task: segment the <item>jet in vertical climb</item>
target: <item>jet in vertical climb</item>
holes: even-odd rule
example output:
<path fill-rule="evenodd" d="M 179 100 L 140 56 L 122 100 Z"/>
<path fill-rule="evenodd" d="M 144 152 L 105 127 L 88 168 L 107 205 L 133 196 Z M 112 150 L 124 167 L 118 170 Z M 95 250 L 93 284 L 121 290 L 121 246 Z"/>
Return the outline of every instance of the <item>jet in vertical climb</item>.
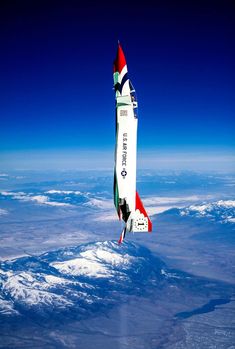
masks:
<path fill-rule="evenodd" d="M 152 232 L 152 224 L 149 218 L 138 194 L 136 190 L 136 168 L 137 146 L 137 133 L 138 119 L 137 100 L 135 90 L 128 76 L 126 60 L 122 49 L 120 43 L 118 43 L 117 55 L 114 64 L 114 72 L 113 72 L 116 101 L 116 142 L 115 157 L 114 180 L 114 202 L 120 221 L 121 219 L 126 223 L 120 237 L 119 244 L 123 241 L 127 232 Z"/>

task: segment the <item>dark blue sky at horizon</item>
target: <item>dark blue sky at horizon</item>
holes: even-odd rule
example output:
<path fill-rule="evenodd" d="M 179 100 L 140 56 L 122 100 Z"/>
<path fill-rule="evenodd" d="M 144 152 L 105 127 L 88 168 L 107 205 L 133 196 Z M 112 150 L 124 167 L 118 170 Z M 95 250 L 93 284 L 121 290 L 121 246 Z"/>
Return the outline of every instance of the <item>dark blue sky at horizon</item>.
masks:
<path fill-rule="evenodd" d="M 0 150 L 5 151 L 60 149 L 113 149 L 115 139 L 115 106 L 112 75 L 112 65 L 116 52 L 118 39 L 120 40 L 126 56 L 130 77 L 137 91 L 139 103 L 139 146 L 143 149 L 158 149 L 170 147 L 177 149 L 203 148 L 234 149 L 235 109 L 234 92 L 234 35 L 235 11 L 232 1 L 216 1 L 188 2 L 147 2 L 110 3 L 70 1 L 58 2 L 2 1 L 0 7 L 0 36 L 1 44 L 0 67 L 1 71 L 0 136 Z"/>

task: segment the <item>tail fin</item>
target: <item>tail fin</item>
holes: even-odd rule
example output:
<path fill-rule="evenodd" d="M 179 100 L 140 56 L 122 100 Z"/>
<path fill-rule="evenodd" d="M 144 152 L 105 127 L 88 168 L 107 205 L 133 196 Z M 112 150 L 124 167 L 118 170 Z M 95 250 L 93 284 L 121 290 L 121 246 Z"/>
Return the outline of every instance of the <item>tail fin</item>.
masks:
<path fill-rule="evenodd" d="M 138 232 L 151 232 L 152 230 L 152 223 L 149 218 L 141 200 L 139 196 L 138 192 L 136 192 L 136 212 L 133 224 L 132 230 Z"/>

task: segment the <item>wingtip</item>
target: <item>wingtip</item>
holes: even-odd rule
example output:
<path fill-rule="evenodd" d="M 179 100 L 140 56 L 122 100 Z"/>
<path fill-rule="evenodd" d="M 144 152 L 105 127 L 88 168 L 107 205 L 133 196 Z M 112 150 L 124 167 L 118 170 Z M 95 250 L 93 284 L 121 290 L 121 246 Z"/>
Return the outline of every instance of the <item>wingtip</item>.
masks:
<path fill-rule="evenodd" d="M 118 243 L 121 244 L 122 243 L 125 237 L 126 233 L 126 227 L 122 230 Z"/>

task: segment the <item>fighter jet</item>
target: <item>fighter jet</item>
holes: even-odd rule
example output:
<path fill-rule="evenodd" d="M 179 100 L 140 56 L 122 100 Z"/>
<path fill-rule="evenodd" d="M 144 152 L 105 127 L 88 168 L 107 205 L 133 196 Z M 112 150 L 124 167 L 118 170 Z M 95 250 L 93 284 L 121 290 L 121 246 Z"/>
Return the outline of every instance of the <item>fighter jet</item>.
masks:
<path fill-rule="evenodd" d="M 120 236 L 119 243 L 123 241 L 127 232 L 152 232 L 152 224 L 149 218 L 138 194 L 136 190 L 136 167 L 137 145 L 138 105 L 135 90 L 128 76 L 126 60 L 120 43 L 118 43 L 117 55 L 114 64 L 114 72 L 113 72 L 116 103 L 116 140 L 115 157 L 114 180 L 114 203 L 120 220 L 124 221 L 125 225 Z"/>

